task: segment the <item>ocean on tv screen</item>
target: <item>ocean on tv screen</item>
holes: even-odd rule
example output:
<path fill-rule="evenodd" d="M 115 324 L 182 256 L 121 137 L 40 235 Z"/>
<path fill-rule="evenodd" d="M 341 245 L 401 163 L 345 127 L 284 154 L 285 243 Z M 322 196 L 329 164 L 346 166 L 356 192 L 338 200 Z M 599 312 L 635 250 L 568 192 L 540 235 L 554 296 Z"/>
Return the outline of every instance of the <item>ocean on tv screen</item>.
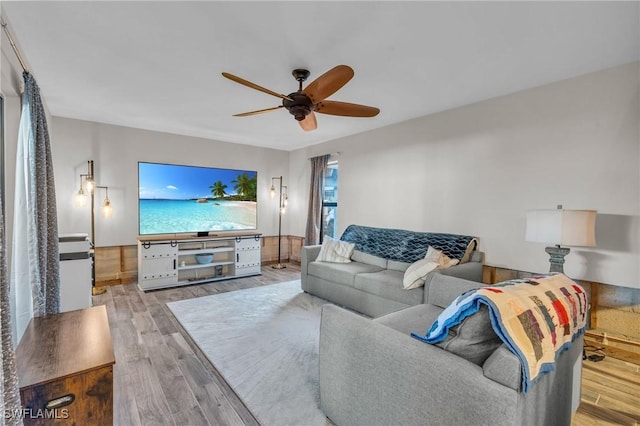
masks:
<path fill-rule="evenodd" d="M 140 199 L 139 206 L 139 235 L 195 232 L 202 231 L 224 231 L 256 229 L 257 210 L 255 201 L 237 201 L 202 199 L 177 200 L 163 199 Z"/>

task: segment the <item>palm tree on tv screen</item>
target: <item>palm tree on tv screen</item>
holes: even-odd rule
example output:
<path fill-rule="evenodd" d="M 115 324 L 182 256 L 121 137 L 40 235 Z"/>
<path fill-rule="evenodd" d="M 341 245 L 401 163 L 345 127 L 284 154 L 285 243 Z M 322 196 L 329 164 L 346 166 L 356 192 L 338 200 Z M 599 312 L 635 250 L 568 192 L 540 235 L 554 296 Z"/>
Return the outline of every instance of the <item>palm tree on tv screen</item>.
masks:
<path fill-rule="evenodd" d="M 231 182 L 234 184 L 234 189 L 238 195 L 242 196 L 242 199 L 248 201 L 256 201 L 257 197 L 257 177 L 249 177 L 247 173 L 243 173 L 235 177 L 237 178 Z"/>
<path fill-rule="evenodd" d="M 222 198 L 226 195 L 227 195 L 226 191 L 227 185 L 225 184 L 221 181 L 216 181 L 216 182 L 212 184 L 209 188 L 210 189 L 213 196 L 217 198 Z"/>

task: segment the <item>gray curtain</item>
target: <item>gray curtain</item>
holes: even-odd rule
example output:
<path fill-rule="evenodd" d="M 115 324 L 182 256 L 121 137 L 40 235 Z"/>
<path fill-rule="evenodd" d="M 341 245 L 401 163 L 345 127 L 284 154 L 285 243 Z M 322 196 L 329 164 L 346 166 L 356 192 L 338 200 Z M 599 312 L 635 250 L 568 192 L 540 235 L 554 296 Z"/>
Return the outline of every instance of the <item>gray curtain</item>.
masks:
<path fill-rule="evenodd" d="M 31 317 L 59 312 L 60 296 L 59 262 L 57 216 L 53 168 L 45 111 L 40 96 L 38 85 L 30 73 L 24 72 L 25 89 L 22 99 L 22 106 L 16 160 L 16 178 L 13 243 L 11 277 L 11 287 L 15 293 L 16 319 L 17 327 L 16 339 L 20 339 Z"/>
<path fill-rule="evenodd" d="M 39 265 L 41 280 L 36 291 L 38 309 L 36 315 L 58 313 L 60 304 L 60 291 L 57 213 L 53 167 L 48 130 L 45 111 L 41 99 L 38 85 L 30 73 L 24 72 L 25 90 L 24 97 L 28 96 L 35 147 L 34 152 L 35 166 L 32 171 L 35 175 L 35 206 L 37 245 Z"/>
<path fill-rule="evenodd" d="M 324 155 L 322 156 L 314 157 L 310 159 L 311 165 L 311 173 L 309 197 L 309 203 L 307 223 L 305 237 L 305 245 L 315 245 L 320 243 L 320 232 L 322 216 L 323 187 L 326 170 L 330 155 Z"/>
<path fill-rule="evenodd" d="M 9 282 L 7 270 L 5 225 L 3 211 L 2 191 L 0 191 L 0 303 L 0 346 L 1 357 L 0 382 L 2 397 L 2 404 L 0 408 L 4 414 L 0 420 L 0 424 L 5 425 L 22 425 L 22 418 L 18 415 L 9 415 L 9 413 L 17 413 L 21 406 L 12 334 L 10 300 Z"/>

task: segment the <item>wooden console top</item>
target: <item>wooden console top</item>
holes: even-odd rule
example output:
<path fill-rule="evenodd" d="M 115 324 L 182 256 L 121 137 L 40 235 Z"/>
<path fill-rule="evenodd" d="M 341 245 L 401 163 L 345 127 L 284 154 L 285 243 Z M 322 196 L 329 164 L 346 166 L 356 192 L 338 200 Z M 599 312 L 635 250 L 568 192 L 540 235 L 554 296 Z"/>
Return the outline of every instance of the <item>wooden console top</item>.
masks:
<path fill-rule="evenodd" d="M 199 237 L 192 233 L 182 234 L 164 234 L 158 235 L 138 236 L 137 241 L 173 241 L 196 240 L 203 240 L 217 238 L 225 239 L 223 238 L 252 237 L 263 235 L 259 232 L 239 231 L 221 231 L 216 233 L 212 232 L 207 236 Z"/>
<path fill-rule="evenodd" d="M 104 305 L 62 313 L 36 317 L 31 320 L 16 350 L 17 369 L 20 389 L 54 381 L 114 364 L 115 360 L 106 309 Z"/>

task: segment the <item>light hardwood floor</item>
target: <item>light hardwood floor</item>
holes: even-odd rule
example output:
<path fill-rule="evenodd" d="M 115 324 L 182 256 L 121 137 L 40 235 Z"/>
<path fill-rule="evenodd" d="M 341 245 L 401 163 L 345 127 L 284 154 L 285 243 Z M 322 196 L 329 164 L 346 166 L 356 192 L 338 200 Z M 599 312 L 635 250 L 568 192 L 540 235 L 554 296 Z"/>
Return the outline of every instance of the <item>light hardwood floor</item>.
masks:
<path fill-rule="evenodd" d="M 610 349 L 604 346 L 605 350 L 593 351 L 594 347 L 598 348 L 603 346 L 592 341 L 586 340 L 587 354 L 606 354 L 605 358 L 601 361 L 596 362 L 587 360 L 583 361 L 583 370 L 581 404 L 573 420 L 572 425 L 640 425 L 640 356 L 628 352 L 623 355 L 626 360 L 616 359 L 617 352 L 614 347 Z"/>
<path fill-rule="evenodd" d="M 289 263 L 286 269 L 278 270 L 265 266 L 261 276 L 148 292 L 140 292 L 135 284 L 111 286 L 105 294 L 93 297 L 94 305 L 104 304 L 107 308 L 116 359 L 114 370 L 114 425 L 258 425 L 257 421 L 181 328 L 165 304 L 169 302 L 298 279 L 300 275 L 300 267 Z M 615 359 L 608 355 L 602 362 L 584 361 L 582 402 L 571 426 L 594 425 L 636 425 L 640 423 L 640 364 Z"/>

